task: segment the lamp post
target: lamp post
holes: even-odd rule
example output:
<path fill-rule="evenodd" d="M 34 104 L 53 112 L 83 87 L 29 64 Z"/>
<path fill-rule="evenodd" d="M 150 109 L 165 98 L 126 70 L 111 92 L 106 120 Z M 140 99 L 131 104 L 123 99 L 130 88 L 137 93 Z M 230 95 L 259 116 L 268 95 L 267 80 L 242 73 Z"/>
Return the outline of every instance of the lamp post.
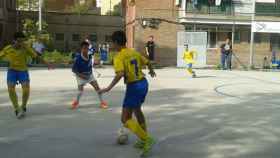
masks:
<path fill-rule="evenodd" d="M 254 25 L 253 27 L 255 20 L 255 15 L 256 11 L 255 10 L 256 0 L 252 0 L 253 6 L 252 10 L 251 23 L 251 32 L 250 47 L 250 62 L 249 60 L 250 67 L 251 69 L 254 65 L 254 60 L 253 62 L 254 58 L 254 33 L 253 29 Z"/>
<path fill-rule="evenodd" d="M 40 33 L 42 30 L 42 1 L 44 0 L 39 0 L 39 29 L 38 29 Z"/>

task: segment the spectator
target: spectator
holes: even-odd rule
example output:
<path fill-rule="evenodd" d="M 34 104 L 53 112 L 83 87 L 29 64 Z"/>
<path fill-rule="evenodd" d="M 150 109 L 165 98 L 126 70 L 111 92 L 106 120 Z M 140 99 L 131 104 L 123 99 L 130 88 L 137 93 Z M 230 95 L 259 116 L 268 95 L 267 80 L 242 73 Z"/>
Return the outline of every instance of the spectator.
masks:
<path fill-rule="evenodd" d="M 232 47 L 231 40 L 228 38 L 227 38 L 224 44 L 222 44 L 220 48 L 221 48 L 221 61 L 222 69 L 224 70 L 228 69 L 231 70 L 232 66 Z"/>
<path fill-rule="evenodd" d="M 105 43 L 101 46 L 100 47 L 100 64 L 101 66 L 105 63 L 103 62 L 106 62 L 108 58 L 108 49 L 106 44 Z"/>
<path fill-rule="evenodd" d="M 37 54 L 38 56 L 42 56 L 45 50 L 45 46 L 44 46 L 42 37 L 40 35 L 38 38 L 37 36 L 36 42 L 33 43 L 32 47 Z M 39 60 L 38 59 L 34 59 L 33 62 L 33 64 L 39 64 Z"/>
<path fill-rule="evenodd" d="M 150 61 L 154 61 L 155 59 L 155 48 L 154 37 L 151 35 L 149 38 L 148 42 L 146 44 L 146 54 L 148 58 Z"/>

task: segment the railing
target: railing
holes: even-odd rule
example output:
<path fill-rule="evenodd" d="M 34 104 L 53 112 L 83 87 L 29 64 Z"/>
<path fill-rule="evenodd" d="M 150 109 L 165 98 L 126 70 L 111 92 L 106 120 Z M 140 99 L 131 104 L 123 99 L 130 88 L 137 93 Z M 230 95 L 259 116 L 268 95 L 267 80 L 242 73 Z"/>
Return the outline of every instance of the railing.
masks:
<path fill-rule="evenodd" d="M 204 14 L 213 14 L 228 15 L 232 15 L 233 7 L 233 6 L 230 1 L 226 1 L 222 3 L 220 4 L 222 5 L 217 6 L 214 4 L 209 4 L 208 1 L 203 3 L 197 3 L 199 4 L 195 5 L 191 2 L 188 2 L 186 5 L 186 13 Z"/>
<path fill-rule="evenodd" d="M 280 5 L 274 4 L 273 4 L 257 3 L 256 6 L 256 15 L 263 16 L 280 16 Z"/>

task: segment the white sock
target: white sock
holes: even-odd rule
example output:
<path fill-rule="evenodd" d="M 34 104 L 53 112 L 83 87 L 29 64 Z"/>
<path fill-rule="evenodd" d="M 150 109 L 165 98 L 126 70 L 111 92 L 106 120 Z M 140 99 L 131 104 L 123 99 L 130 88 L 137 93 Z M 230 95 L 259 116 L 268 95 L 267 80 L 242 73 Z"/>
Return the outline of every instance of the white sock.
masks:
<path fill-rule="evenodd" d="M 102 94 L 98 94 L 98 98 L 99 98 L 101 104 L 104 100 L 103 99 L 103 98 Z"/>
<path fill-rule="evenodd" d="M 79 103 L 82 96 L 83 92 L 83 91 L 79 91 L 77 95 L 77 98 L 76 98 Z"/>

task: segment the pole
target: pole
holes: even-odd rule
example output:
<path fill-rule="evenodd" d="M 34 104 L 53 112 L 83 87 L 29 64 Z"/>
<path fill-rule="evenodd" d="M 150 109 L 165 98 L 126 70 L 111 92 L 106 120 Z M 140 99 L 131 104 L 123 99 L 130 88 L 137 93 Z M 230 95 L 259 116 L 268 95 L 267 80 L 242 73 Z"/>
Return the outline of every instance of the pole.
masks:
<path fill-rule="evenodd" d="M 44 0 L 39 0 L 39 32 L 43 31 L 42 30 L 42 1 Z"/>
<path fill-rule="evenodd" d="M 252 10 L 251 23 L 251 32 L 250 47 L 250 62 L 249 60 L 250 67 L 251 69 L 254 65 L 254 60 L 253 62 L 254 58 L 254 35 L 253 26 L 255 19 L 255 10 L 256 0 L 252 0 L 253 6 Z"/>

